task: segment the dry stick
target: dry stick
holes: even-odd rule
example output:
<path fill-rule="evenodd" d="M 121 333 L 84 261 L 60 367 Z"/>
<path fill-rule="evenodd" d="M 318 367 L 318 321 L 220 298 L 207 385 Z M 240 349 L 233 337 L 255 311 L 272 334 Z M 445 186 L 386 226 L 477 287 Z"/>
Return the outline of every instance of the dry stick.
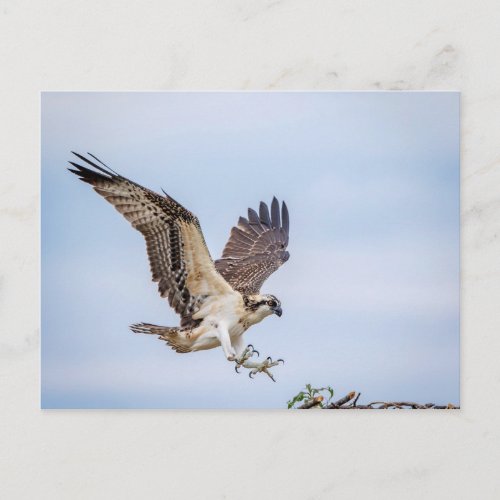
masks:
<path fill-rule="evenodd" d="M 385 402 L 377 401 L 364 405 L 357 405 L 357 402 L 361 394 L 354 391 L 352 391 L 344 397 L 326 406 L 325 409 L 392 409 L 390 408 L 399 409 L 460 409 L 460 406 L 455 406 L 450 403 L 447 405 L 437 405 L 433 403 L 421 404 L 414 402 Z M 297 409 L 308 409 L 319 405 L 323 400 L 323 396 L 316 396 L 315 398 L 311 399 Z"/>
<path fill-rule="evenodd" d="M 331 403 L 324 408 L 328 409 L 337 409 L 344 405 L 350 401 L 356 396 L 356 393 L 357 392 L 353 391 L 349 393 L 344 397 L 336 401 Z"/>
<path fill-rule="evenodd" d="M 297 408 L 300 409 L 309 409 L 313 407 L 317 406 L 324 400 L 323 396 L 319 395 L 307 401 L 302 405 Z"/>
<path fill-rule="evenodd" d="M 353 407 L 356 407 L 357 402 L 361 394 L 359 391 L 358 393 L 352 404 Z"/>

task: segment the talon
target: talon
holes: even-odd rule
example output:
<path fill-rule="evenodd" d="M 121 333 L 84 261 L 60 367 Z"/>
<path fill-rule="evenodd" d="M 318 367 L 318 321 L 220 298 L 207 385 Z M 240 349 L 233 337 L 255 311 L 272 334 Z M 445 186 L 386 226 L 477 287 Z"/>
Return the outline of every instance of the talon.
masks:
<path fill-rule="evenodd" d="M 252 344 L 249 344 L 246 349 L 248 351 L 249 351 L 250 356 L 253 356 L 254 353 L 256 353 L 258 357 L 260 355 L 259 351 L 256 350 Z"/>
<path fill-rule="evenodd" d="M 242 367 L 249 370 L 249 378 L 254 379 L 257 374 L 264 373 L 269 376 L 273 382 L 277 382 L 270 370 L 271 367 L 277 366 L 280 362 L 284 364 L 284 360 L 280 358 L 274 362 L 271 356 L 269 356 L 262 361 L 254 361 L 250 359 L 256 352 L 258 356 L 260 353 L 253 348 L 253 345 L 249 344 L 240 356 L 235 358 L 235 372 L 239 374 Z"/>

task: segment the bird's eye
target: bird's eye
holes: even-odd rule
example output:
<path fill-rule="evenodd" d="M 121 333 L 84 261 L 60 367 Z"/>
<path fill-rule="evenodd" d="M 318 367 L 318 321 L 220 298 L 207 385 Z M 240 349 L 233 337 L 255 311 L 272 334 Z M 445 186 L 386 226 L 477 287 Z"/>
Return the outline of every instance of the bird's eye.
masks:
<path fill-rule="evenodd" d="M 269 300 L 271 301 L 268 301 L 268 305 L 273 308 L 277 306 L 277 302 L 273 300 Z"/>

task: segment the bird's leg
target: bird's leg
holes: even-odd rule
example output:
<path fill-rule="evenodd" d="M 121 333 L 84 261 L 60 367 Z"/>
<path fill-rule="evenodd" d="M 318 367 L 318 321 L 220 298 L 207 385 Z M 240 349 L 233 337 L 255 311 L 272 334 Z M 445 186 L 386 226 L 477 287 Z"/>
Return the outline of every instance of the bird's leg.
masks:
<path fill-rule="evenodd" d="M 235 360 L 236 364 L 235 370 L 238 372 L 238 368 L 245 365 L 244 364 L 244 363 L 251 358 L 255 354 L 257 354 L 257 358 L 260 354 L 258 351 L 254 349 L 253 345 L 250 344 L 245 348 Z"/>
<path fill-rule="evenodd" d="M 225 357 L 230 361 L 234 361 L 236 358 L 236 352 L 231 344 L 231 340 L 227 328 L 220 326 L 217 329 L 216 334 L 224 352 Z"/>
<path fill-rule="evenodd" d="M 250 378 L 254 378 L 256 374 L 261 372 L 267 375 L 275 382 L 273 375 L 269 369 L 272 367 L 279 365 L 280 362 L 284 364 L 284 360 L 280 359 L 273 361 L 271 357 L 267 357 L 264 361 L 260 362 L 255 361 L 251 360 L 252 355 L 257 352 L 253 347 L 254 346 L 249 345 L 242 354 L 241 357 L 236 359 L 235 362 L 236 362 L 235 371 L 239 373 L 239 368 L 242 367 L 246 368 L 250 370 L 249 375 Z"/>
<path fill-rule="evenodd" d="M 269 369 L 272 367 L 277 366 L 280 362 L 285 363 L 282 359 L 275 361 L 274 362 L 270 356 L 261 362 L 251 359 L 255 354 L 259 357 L 259 353 L 251 344 L 244 347 L 245 344 L 243 336 L 239 336 L 238 338 L 234 339 L 232 344 L 237 354 L 236 358 L 234 360 L 236 364 L 235 370 L 238 374 L 241 367 L 251 370 L 249 372 L 250 378 L 253 378 L 256 374 L 261 372 L 267 374 L 274 382 L 275 380 Z"/>
<path fill-rule="evenodd" d="M 279 365 L 280 362 L 284 364 L 284 360 L 280 359 L 273 361 L 271 357 L 267 357 L 264 361 L 260 362 L 260 363 L 252 361 L 248 361 L 243 364 L 244 367 L 250 369 L 249 376 L 252 379 L 257 373 L 261 372 L 266 374 L 275 382 L 273 375 L 269 370 L 269 368 Z"/>

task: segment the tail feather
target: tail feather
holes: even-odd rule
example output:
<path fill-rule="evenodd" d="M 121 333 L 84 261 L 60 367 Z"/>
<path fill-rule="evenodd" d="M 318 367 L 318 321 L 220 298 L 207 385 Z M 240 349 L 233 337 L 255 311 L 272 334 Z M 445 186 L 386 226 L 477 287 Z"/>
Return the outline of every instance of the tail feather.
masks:
<path fill-rule="evenodd" d="M 159 339 L 163 340 L 174 350 L 179 353 L 184 353 L 191 352 L 191 347 L 186 344 L 188 330 L 177 327 L 169 327 L 161 326 L 145 323 L 138 323 L 130 326 L 130 329 L 135 333 L 139 333 L 157 335 Z"/>

